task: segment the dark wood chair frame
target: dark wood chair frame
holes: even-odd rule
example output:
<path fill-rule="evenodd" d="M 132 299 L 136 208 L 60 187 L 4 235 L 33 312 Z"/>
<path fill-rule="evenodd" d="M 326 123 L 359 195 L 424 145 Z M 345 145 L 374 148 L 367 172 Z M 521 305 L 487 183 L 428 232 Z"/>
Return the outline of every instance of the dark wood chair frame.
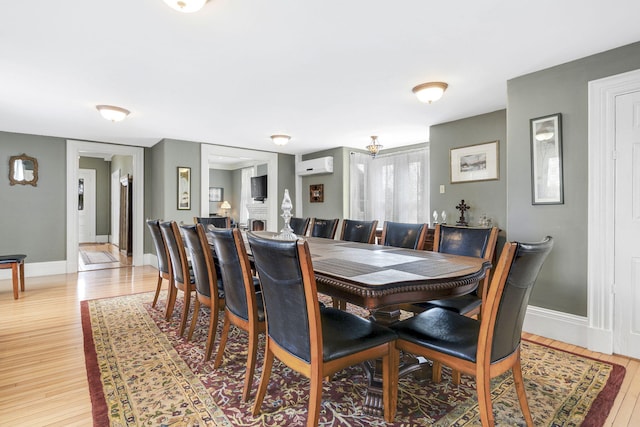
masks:
<path fill-rule="evenodd" d="M 159 225 L 161 221 L 159 220 L 147 220 L 146 222 L 152 237 L 156 251 L 158 263 L 158 279 L 155 293 L 152 305 L 152 308 L 156 306 L 162 286 L 163 279 L 168 281 L 169 287 L 173 286 L 172 281 L 171 265 L 162 233 Z M 164 256 L 164 262 L 166 262 L 165 269 L 168 271 L 163 271 L 163 268 L 161 256 Z M 157 231 L 157 236 L 153 234 Z"/>
<path fill-rule="evenodd" d="M 243 401 L 248 401 L 250 394 L 253 381 L 255 366 L 257 360 L 258 338 L 259 334 L 265 332 L 266 325 L 264 321 L 260 321 L 258 317 L 258 307 L 257 298 L 262 296 L 256 294 L 256 290 L 253 279 L 251 264 L 249 260 L 241 233 L 239 229 L 233 229 L 232 232 L 240 264 L 242 270 L 243 282 L 247 304 L 248 320 L 242 318 L 236 315 L 225 306 L 223 322 L 223 328 L 214 363 L 214 369 L 217 369 L 222 363 L 225 349 L 229 334 L 230 326 L 233 325 L 248 333 L 248 349 L 245 379 L 243 391 Z M 223 281 L 225 289 L 233 285 L 226 279 L 223 270 Z M 215 231 L 214 234 L 214 244 L 215 242 Z"/>
<path fill-rule="evenodd" d="M 369 360 L 382 359 L 383 375 L 383 407 L 384 417 L 387 422 L 392 422 L 396 414 L 398 373 L 399 356 L 393 341 L 327 362 L 323 362 L 323 345 L 321 315 L 317 295 L 317 288 L 310 253 L 307 243 L 302 240 L 297 240 L 297 249 L 305 292 L 306 306 L 309 317 L 309 329 L 311 349 L 311 359 L 310 364 L 293 355 L 279 345 L 267 335 L 263 368 L 260 383 L 252 411 L 254 416 L 258 415 L 266 393 L 275 357 L 290 368 L 310 379 L 310 394 L 307 421 L 307 427 L 317 426 L 322 398 L 322 388 L 323 378 L 328 378 L 334 373 L 346 368 Z M 268 313 L 265 307 L 266 320 L 268 323 Z"/>
<path fill-rule="evenodd" d="M 191 340 L 198 320 L 200 306 L 203 305 L 209 308 L 211 312 L 209 322 L 205 352 L 205 362 L 210 359 L 217 330 L 219 311 L 224 310 L 225 305 L 225 301 L 224 297 L 220 297 L 218 290 L 218 279 L 215 267 L 215 263 L 203 224 L 196 224 L 195 228 L 197 235 L 200 248 L 204 257 L 208 278 L 210 296 L 205 295 L 198 291 L 198 287 L 196 285 L 196 298 L 194 304 L 194 312 L 186 340 Z M 187 244 L 192 260 L 197 256 L 191 248 L 187 239 Z M 194 265 L 194 274 L 197 282 L 198 276 Z"/>
<path fill-rule="evenodd" d="M 196 291 L 195 284 L 190 282 L 191 277 L 188 260 L 186 256 L 185 246 L 178 225 L 174 220 L 169 222 L 161 223 L 160 225 L 171 266 L 171 282 L 173 286 L 170 286 L 169 294 L 167 299 L 166 320 L 169 320 L 174 310 L 177 295 L 177 291 L 182 291 L 184 295 L 184 302 L 179 331 L 180 336 L 184 335 L 189 314 L 191 299 L 191 294 Z M 169 238 L 175 242 L 176 249 L 174 254 L 170 248 Z M 175 273 L 179 269 L 182 273 L 183 282 L 179 280 L 179 276 Z"/>

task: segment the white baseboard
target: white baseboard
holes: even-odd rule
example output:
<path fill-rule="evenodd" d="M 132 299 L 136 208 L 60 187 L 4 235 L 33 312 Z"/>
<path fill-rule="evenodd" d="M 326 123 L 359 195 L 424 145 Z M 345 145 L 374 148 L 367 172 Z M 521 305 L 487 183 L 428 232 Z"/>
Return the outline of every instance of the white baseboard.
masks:
<path fill-rule="evenodd" d="M 589 343 L 589 330 L 587 318 L 575 315 L 533 306 L 529 306 L 524 320 L 523 330 L 527 332 L 567 343 L 587 348 Z"/>
<path fill-rule="evenodd" d="M 62 274 L 66 274 L 66 261 L 62 260 L 62 261 L 43 262 L 35 263 L 25 263 L 25 277 L 31 277 L 51 275 Z M 0 279 L 12 279 L 12 273 L 11 269 L 0 270 Z"/>
<path fill-rule="evenodd" d="M 144 265 L 150 265 L 157 269 L 158 267 L 157 257 L 156 254 L 145 253 L 143 258 L 144 260 Z"/>
<path fill-rule="evenodd" d="M 96 235 L 96 242 L 99 243 L 108 243 L 109 241 L 109 235 Z"/>

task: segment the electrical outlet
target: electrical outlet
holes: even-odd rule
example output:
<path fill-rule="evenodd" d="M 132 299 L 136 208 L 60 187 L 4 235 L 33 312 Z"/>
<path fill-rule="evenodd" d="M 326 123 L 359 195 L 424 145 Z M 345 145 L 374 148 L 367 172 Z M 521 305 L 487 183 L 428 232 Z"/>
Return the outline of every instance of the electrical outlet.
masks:
<path fill-rule="evenodd" d="M 444 194 L 445 192 L 445 185 L 440 185 L 440 194 Z"/>

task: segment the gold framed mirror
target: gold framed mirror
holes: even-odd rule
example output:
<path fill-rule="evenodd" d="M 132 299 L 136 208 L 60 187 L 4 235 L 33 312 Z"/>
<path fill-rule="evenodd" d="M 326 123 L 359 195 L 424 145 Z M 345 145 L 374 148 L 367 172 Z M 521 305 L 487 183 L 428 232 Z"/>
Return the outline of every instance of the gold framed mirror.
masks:
<path fill-rule="evenodd" d="M 24 154 L 17 156 L 11 156 L 9 162 L 10 170 L 9 175 L 10 185 L 14 185 L 19 184 L 37 186 L 38 176 L 38 163 L 36 158 Z"/>

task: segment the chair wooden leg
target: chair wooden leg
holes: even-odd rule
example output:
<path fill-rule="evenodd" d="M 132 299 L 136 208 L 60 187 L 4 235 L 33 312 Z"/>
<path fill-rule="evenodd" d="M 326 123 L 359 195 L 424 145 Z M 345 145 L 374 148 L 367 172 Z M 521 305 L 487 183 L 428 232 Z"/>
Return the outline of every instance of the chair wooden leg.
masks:
<path fill-rule="evenodd" d="M 228 337 L 230 326 L 230 320 L 228 316 L 228 312 L 225 309 L 223 324 L 223 329 L 221 333 L 221 337 L 216 356 L 214 363 L 214 369 L 218 368 L 221 365 Z"/>
<path fill-rule="evenodd" d="M 213 345 L 215 339 L 218 321 L 218 309 L 214 306 L 211 310 L 209 326 L 206 346 L 205 353 L 205 361 L 209 360 L 211 356 Z"/>
<path fill-rule="evenodd" d="M 20 288 L 23 293 L 25 291 L 25 287 L 24 268 L 24 262 L 23 260 L 20 264 Z"/>
<path fill-rule="evenodd" d="M 433 361 L 432 368 L 432 381 L 435 383 L 440 383 L 441 381 L 442 366 L 440 362 L 438 361 Z"/>
<path fill-rule="evenodd" d="M 250 396 L 251 388 L 253 381 L 254 371 L 257 354 L 258 340 L 258 332 L 254 330 L 249 332 L 248 342 L 249 340 L 247 359 L 245 378 L 243 393 L 243 401 L 247 402 Z"/>
<path fill-rule="evenodd" d="M 461 381 L 461 375 L 460 371 L 453 369 L 452 372 L 452 383 L 456 385 L 459 385 Z"/>
<path fill-rule="evenodd" d="M 489 369 L 487 367 L 486 372 L 482 369 L 478 369 L 476 375 L 476 386 L 481 422 L 483 427 L 494 427 L 494 419 L 491 400 L 490 381 L 490 377 L 488 373 Z"/>
<path fill-rule="evenodd" d="M 512 368 L 513 377 L 516 389 L 522 412 L 528 427 L 534 425 L 533 421 L 528 404 L 527 399 L 521 367 L 520 353 L 518 349 L 517 361 Z"/>
<path fill-rule="evenodd" d="M 156 289 L 153 302 L 151 307 L 155 307 L 158 299 L 162 284 L 162 280 L 163 280 L 161 275 L 159 271 L 157 286 Z"/>
<path fill-rule="evenodd" d="M 13 289 L 13 293 L 14 299 L 18 299 L 19 295 L 18 292 L 19 285 L 18 278 L 18 263 L 16 262 L 12 264 L 12 273 Z"/>
<path fill-rule="evenodd" d="M 312 369 L 310 381 L 310 393 L 308 410 L 307 421 L 307 427 L 313 427 L 318 426 L 319 415 L 322 397 L 322 390 L 323 386 L 322 379 L 322 373 L 317 369 Z"/>
<path fill-rule="evenodd" d="M 393 423 L 397 406 L 398 374 L 399 358 L 399 354 L 395 347 L 395 343 L 392 341 L 389 345 L 389 352 L 388 356 L 384 357 L 382 361 L 383 371 L 383 404 L 385 421 L 389 423 Z"/>
<path fill-rule="evenodd" d="M 185 330 L 190 308 L 191 292 L 187 289 L 183 292 L 184 296 L 184 300 L 183 309 L 179 331 L 179 336 L 183 336 Z"/>
<path fill-rule="evenodd" d="M 173 280 L 171 280 L 169 284 L 169 293 L 167 298 L 167 302 L 165 316 L 165 320 L 169 321 L 172 315 L 174 310 L 176 297 L 177 293 L 177 290 L 174 285 Z"/>
<path fill-rule="evenodd" d="M 265 353 L 262 373 L 259 386 L 254 403 L 252 411 L 253 416 L 257 416 L 260 412 L 260 408 L 262 404 L 267 388 L 270 378 L 274 356 L 272 352 L 270 351 L 268 341 L 267 343 Z"/>
<path fill-rule="evenodd" d="M 191 341 L 193 333 L 195 329 L 196 323 L 197 325 L 197 320 L 199 316 L 200 302 L 197 296 L 197 294 L 195 299 L 194 306 L 194 312 L 190 325 L 187 337 L 187 341 Z"/>

